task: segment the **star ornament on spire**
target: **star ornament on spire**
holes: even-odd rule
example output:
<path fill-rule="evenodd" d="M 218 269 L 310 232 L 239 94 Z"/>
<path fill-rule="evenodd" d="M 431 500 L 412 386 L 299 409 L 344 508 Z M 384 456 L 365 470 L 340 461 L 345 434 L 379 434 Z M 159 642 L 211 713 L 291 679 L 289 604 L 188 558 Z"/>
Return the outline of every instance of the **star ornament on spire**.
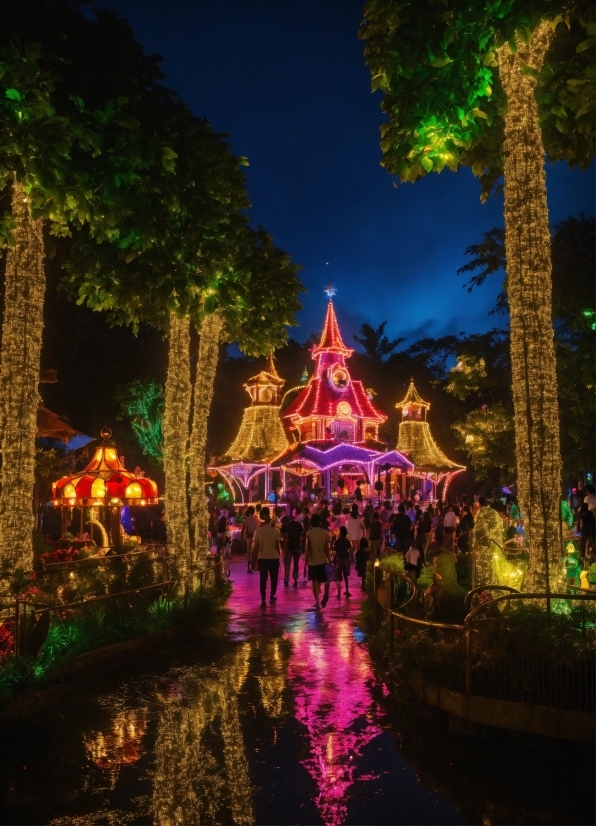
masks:
<path fill-rule="evenodd" d="M 333 299 L 331 298 L 336 294 L 337 290 L 336 289 L 333 285 L 332 281 L 330 280 L 326 288 L 324 288 L 324 291 L 327 295 L 329 299 Z"/>

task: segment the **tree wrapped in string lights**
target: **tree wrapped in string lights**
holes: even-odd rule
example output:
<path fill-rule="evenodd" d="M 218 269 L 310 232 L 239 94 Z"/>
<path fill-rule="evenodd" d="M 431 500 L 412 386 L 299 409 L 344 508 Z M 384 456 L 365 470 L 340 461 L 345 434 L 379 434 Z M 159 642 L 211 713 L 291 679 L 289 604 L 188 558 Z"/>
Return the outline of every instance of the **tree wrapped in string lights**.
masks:
<path fill-rule="evenodd" d="M 519 501 L 524 515 L 530 558 L 525 587 L 534 591 L 556 590 L 564 584 L 558 522 L 561 465 L 557 392 L 551 304 L 551 259 L 544 167 L 545 147 L 551 159 L 587 167 L 594 153 L 593 41 L 594 5 L 584 0 L 504 0 L 500 2 L 453 0 L 447 4 L 406 0 L 398 5 L 388 0 L 368 0 L 360 35 L 366 42 L 366 61 L 372 72 L 372 88 L 383 90 L 382 108 L 390 118 L 381 128 L 384 167 L 404 181 L 413 181 L 426 173 L 468 165 L 483 184 L 482 199 L 486 198 L 502 173 L 504 177 L 508 295 L 511 318 L 511 353 Z"/>
<path fill-rule="evenodd" d="M 219 355 L 219 345 L 225 341 L 234 341 L 247 355 L 263 355 L 283 345 L 287 339 L 287 327 L 295 324 L 295 315 L 301 306 L 297 297 L 303 288 L 296 274 L 298 269 L 287 254 L 275 246 L 270 236 L 261 229 L 255 232 L 247 227 L 243 245 L 239 248 L 231 267 L 223 271 L 217 294 L 210 296 L 206 302 L 206 308 L 215 307 L 210 315 L 205 314 L 199 330 L 200 343 L 194 394 L 192 430 L 190 444 L 190 506 L 194 537 L 195 552 L 199 558 L 208 550 L 207 534 L 208 514 L 205 491 L 207 428 Z"/>
<path fill-rule="evenodd" d="M 2 349 L 0 356 L 2 487 L 0 498 L 0 565 L 9 572 L 32 565 L 34 458 L 45 284 L 44 221 L 53 236 L 70 236 L 72 228 L 84 225 L 97 241 L 118 237 L 119 189 L 126 190 L 131 180 L 136 180 L 138 168 L 151 163 L 134 139 L 137 123 L 124 112 L 125 101 L 94 100 L 92 110 L 78 94 L 70 64 L 43 56 L 38 43 L 2 45 L 2 90 L 0 97 L 0 188 L 11 193 L 12 213 L 0 221 L 0 243 L 8 247 Z M 132 154 L 125 151 L 122 133 L 130 133 Z M 1 28 L 4 43 L 17 34 L 13 29 Z M 54 71 L 55 65 L 63 69 L 61 76 Z M 163 147 L 157 147 L 160 162 Z"/>

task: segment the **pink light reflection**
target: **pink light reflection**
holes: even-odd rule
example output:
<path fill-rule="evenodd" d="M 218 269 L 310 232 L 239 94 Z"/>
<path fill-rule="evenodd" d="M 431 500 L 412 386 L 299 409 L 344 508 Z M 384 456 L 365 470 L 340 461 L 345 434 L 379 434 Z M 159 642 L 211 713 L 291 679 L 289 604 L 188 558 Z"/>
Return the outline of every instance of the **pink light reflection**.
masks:
<path fill-rule="evenodd" d="M 356 763 L 365 745 L 381 732 L 381 728 L 372 722 L 382 714 L 369 693 L 369 686 L 373 679 L 366 649 L 355 642 L 352 624 L 349 620 L 338 620 L 329 630 L 303 629 L 286 632 L 293 646 L 288 675 L 295 693 L 296 717 L 307 729 L 310 742 L 310 754 L 302 763 L 314 779 L 319 790 L 316 803 L 325 824 L 332 826 L 344 822 L 347 812 L 347 791 L 356 779 Z M 359 779 L 371 779 L 362 775 Z"/>

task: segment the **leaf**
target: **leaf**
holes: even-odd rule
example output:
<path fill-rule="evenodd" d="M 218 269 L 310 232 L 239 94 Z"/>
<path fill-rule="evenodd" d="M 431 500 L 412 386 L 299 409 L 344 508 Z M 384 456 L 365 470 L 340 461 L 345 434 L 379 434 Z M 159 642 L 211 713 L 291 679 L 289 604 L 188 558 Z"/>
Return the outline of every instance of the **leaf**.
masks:
<path fill-rule="evenodd" d="M 589 48 L 593 47 L 596 39 L 592 37 L 579 43 L 576 49 L 576 53 L 581 53 Z"/>
<path fill-rule="evenodd" d="M 431 172 L 433 169 L 433 163 L 431 159 L 426 156 L 421 159 L 420 163 L 425 172 Z"/>
<path fill-rule="evenodd" d="M 21 101 L 21 96 L 20 92 L 16 89 L 12 88 L 8 88 L 5 92 L 5 96 L 10 99 L 16 101 Z"/>

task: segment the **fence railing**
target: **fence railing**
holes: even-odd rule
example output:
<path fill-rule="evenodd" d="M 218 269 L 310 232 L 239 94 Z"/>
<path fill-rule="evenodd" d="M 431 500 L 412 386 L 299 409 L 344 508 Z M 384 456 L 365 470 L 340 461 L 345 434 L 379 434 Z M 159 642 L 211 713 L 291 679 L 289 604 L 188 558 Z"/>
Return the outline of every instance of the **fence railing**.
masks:
<path fill-rule="evenodd" d="M 147 584 L 123 588 L 102 594 L 69 601 L 57 600 L 50 602 L 35 601 L 30 597 L 15 596 L 14 601 L 5 601 L 0 607 L 3 622 L 11 622 L 13 626 L 13 654 L 27 654 L 27 640 L 26 631 L 33 618 L 37 623 L 44 614 L 48 616 L 52 614 L 64 616 L 71 611 L 85 611 L 102 604 L 117 603 L 126 601 L 129 605 L 147 596 L 170 595 L 177 581 L 169 576 L 166 548 L 160 547 L 142 551 L 133 551 L 117 556 L 89 558 L 67 562 L 51 563 L 45 566 L 41 576 L 56 575 L 68 578 L 74 570 L 79 570 L 83 567 L 127 566 L 143 557 L 151 564 L 157 561 L 161 569 L 162 577 Z M 215 583 L 223 578 L 224 561 L 217 557 L 196 571 L 195 575 L 199 588 L 205 587 L 211 577 Z M 122 581 L 126 583 L 126 577 Z"/>
<path fill-rule="evenodd" d="M 405 646 L 406 664 L 415 668 L 424 679 L 443 688 L 464 693 L 468 702 L 472 696 L 559 709 L 591 713 L 595 711 L 595 668 L 594 639 L 596 623 L 596 593 L 549 594 L 548 604 L 545 594 L 522 594 L 507 586 L 478 587 L 469 592 L 462 607 L 462 621 L 453 623 L 435 621 L 426 617 L 424 604 L 414 582 L 406 575 L 386 570 L 380 562 L 374 569 L 374 624 L 375 634 L 386 620 L 389 633 L 389 659 L 391 669 L 396 665 L 396 645 Z M 483 591 L 491 597 L 479 602 L 478 597 Z M 399 596 L 405 585 L 407 595 Z"/>

